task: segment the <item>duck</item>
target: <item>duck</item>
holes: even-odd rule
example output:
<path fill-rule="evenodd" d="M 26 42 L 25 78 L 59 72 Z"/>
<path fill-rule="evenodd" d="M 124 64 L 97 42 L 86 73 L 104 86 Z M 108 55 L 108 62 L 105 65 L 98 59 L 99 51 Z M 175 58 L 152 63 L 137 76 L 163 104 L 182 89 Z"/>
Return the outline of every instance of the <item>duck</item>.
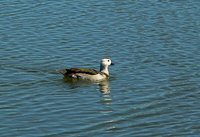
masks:
<path fill-rule="evenodd" d="M 108 80 L 109 78 L 109 71 L 108 69 L 110 65 L 114 65 L 114 63 L 112 63 L 111 59 L 107 59 L 107 58 L 105 59 L 101 59 L 100 64 L 100 71 L 94 70 L 96 69 L 86 68 L 68 68 L 57 71 L 64 76 L 66 78 L 81 80 L 94 81 L 99 81 Z"/>

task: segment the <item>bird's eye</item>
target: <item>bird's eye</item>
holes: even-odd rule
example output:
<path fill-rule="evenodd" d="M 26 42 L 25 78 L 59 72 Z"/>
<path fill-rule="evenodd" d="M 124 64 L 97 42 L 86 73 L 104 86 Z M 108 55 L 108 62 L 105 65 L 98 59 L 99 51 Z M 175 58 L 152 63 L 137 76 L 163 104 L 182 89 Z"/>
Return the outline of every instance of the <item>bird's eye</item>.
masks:
<path fill-rule="evenodd" d="M 109 59 L 108 62 L 110 61 Z"/>

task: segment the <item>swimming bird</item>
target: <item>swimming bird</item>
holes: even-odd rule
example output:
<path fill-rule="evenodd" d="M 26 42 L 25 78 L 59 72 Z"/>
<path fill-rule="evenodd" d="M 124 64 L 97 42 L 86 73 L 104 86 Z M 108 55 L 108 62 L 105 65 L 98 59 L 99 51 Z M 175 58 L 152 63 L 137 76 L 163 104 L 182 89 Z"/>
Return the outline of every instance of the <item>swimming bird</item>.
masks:
<path fill-rule="evenodd" d="M 96 69 L 84 68 L 72 68 L 60 70 L 58 72 L 64 75 L 64 77 L 68 78 L 77 79 L 93 81 L 100 81 L 105 80 L 109 78 L 109 73 L 108 68 L 110 65 L 114 65 L 111 61 L 111 59 L 102 59 L 100 62 L 100 71 L 94 70 Z"/>

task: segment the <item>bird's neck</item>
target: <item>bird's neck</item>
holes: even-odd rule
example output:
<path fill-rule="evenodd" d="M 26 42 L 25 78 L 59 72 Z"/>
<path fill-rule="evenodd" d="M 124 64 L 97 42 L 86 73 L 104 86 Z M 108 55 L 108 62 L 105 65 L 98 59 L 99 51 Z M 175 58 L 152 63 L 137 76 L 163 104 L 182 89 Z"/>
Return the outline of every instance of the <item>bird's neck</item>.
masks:
<path fill-rule="evenodd" d="M 107 73 L 105 74 L 109 75 L 108 66 L 105 66 L 101 65 L 100 68 L 100 72 Z"/>

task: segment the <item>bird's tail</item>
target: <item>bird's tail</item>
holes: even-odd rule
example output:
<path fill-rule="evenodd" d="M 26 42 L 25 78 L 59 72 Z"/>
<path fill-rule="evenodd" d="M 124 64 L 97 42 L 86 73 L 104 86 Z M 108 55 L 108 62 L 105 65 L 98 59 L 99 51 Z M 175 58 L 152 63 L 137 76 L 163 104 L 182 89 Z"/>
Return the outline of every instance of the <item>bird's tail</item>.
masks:
<path fill-rule="evenodd" d="M 61 70 L 57 70 L 58 73 L 65 75 L 67 73 L 67 69 L 63 69 Z"/>

